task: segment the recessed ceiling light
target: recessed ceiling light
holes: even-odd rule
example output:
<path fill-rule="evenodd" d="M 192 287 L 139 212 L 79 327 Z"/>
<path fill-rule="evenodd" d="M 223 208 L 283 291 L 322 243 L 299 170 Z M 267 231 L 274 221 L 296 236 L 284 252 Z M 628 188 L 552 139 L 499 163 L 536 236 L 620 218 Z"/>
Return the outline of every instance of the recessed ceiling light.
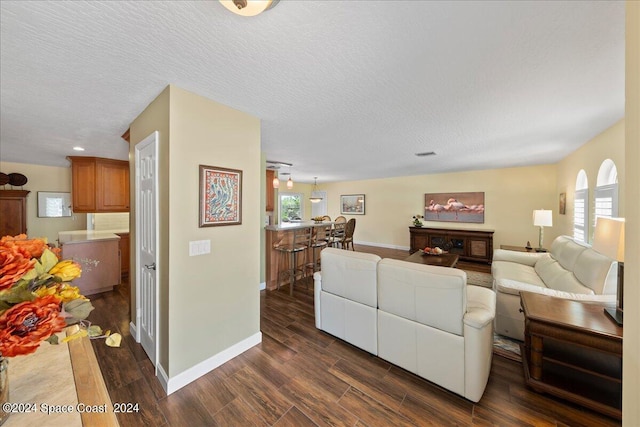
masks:
<path fill-rule="evenodd" d="M 72 148 L 74 149 L 72 150 L 77 151 L 85 151 L 85 149 L 83 147 L 77 146 Z"/>
<path fill-rule="evenodd" d="M 415 153 L 416 156 L 420 157 L 431 156 L 436 155 L 436 153 L 432 151 L 428 152 Z"/>

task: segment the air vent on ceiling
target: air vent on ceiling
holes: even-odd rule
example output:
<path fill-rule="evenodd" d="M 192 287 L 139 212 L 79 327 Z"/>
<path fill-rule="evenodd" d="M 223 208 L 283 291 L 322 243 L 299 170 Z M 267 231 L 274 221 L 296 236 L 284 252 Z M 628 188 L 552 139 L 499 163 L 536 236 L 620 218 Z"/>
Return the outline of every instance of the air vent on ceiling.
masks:
<path fill-rule="evenodd" d="M 436 155 L 436 153 L 432 151 L 428 152 L 415 153 L 415 156 L 422 157 L 431 156 Z"/>

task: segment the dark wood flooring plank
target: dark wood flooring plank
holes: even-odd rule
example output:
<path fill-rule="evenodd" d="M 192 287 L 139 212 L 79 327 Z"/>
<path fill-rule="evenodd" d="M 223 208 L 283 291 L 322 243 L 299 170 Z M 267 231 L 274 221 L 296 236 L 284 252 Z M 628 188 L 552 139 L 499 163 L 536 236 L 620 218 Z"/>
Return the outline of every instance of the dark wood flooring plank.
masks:
<path fill-rule="evenodd" d="M 263 333 L 262 338 L 262 342 L 255 347 L 258 348 L 275 360 L 283 364 L 287 362 L 297 355 L 297 352 L 291 348 L 285 345 L 282 341 L 274 339 L 268 334 Z M 285 340 L 288 338 L 290 337 L 286 337 Z"/>
<path fill-rule="evenodd" d="M 198 381 L 191 383 L 191 387 L 183 387 L 165 398 L 160 400 L 158 403 L 167 419 L 170 426 L 210 426 L 214 425 L 214 419 L 212 415 L 199 398 L 203 391 L 203 386 L 206 382 L 202 377 Z"/>
<path fill-rule="evenodd" d="M 352 387 L 347 392 L 339 401 L 340 406 L 352 413 L 364 422 L 367 426 L 374 427 L 378 426 L 382 427 L 395 426 L 393 427 L 414 426 L 408 419 L 361 391 Z"/>
<path fill-rule="evenodd" d="M 460 425 L 468 425 L 471 423 L 473 410 L 473 403 L 422 378 L 403 369 L 392 365 L 385 379 L 395 378 L 400 383 L 408 395 L 404 398 L 408 405 L 402 405 L 400 412 L 404 414 L 406 412 L 415 411 L 409 405 L 415 401 L 419 401 L 425 411 L 430 412 L 434 410 L 441 414 L 446 414 L 446 418 L 443 422 L 450 420 Z"/>
<path fill-rule="evenodd" d="M 371 365 L 362 364 L 358 364 L 342 359 L 333 366 L 328 371 L 352 386 L 357 388 L 382 404 L 394 411 L 398 410 L 406 394 L 405 390 L 399 387 L 394 383 L 389 381 L 385 381 L 384 377 L 385 371 L 371 369 Z"/>
<path fill-rule="evenodd" d="M 358 418 L 345 409 L 336 405 L 337 400 L 333 394 L 316 385 L 301 378 L 292 381 L 280 389 L 281 392 L 319 426 L 353 426 Z"/>
<path fill-rule="evenodd" d="M 315 362 L 327 368 L 335 364 L 339 359 L 339 357 L 333 354 L 325 348 L 318 346 L 304 338 L 296 334 L 294 334 L 282 343 L 291 348 L 300 354 L 301 353 L 305 355 L 305 357 L 310 357 Z"/>
<path fill-rule="evenodd" d="M 256 413 L 250 405 L 241 398 L 236 398 L 221 410 L 214 416 L 215 426 L 222 427 L 240 427 L 238 426 L 249 427 L 253 426 L 262 427 L 269 427 L 270 425 Z"/>
<path fill-rule="evenodd" d="M 157 401 L 151 392 L 147 383 L 143 377 L 124 386 L 109 391 L 110 396 L 113 404 L 130 402 L 138 405 L 139 412 L 123 413 L 116 413 L 118 421 L 121 427 L 133 426 L 131 427 L 148 426 L 155 427 L 169 425 Z"/>
<path fill-rule="evenodd" d="M 236 373 L 227 380 L 227 386 L 235 393 L 241 396 L 253 409 L 258 414 L 270 425 L 272 425 L 293 406 L 290 401 L 283 396 L 279 391 L 262 376 L 256 372 L 249 366 L 247 366 Z"/>
<path fill-rule="evenodd" d="M 307 417 L 307 416 L 294 406 L 279 420 L 273 425 L 279 427 L 317 427 L 317 424 Z"/>
<path fill-rule="evenodd" d="M 263 377 L 266 380 L 277 388 L 278 388 L 287 383 L 292 379 L 292 374 L 287 370 L 286 366 L 272 358 L 269 353 L 266 352 L 258 346 L 254 346 L 239 356 L 239 357 L 243 358 L 253 367 L 255 371 L 260 373 Z M 270 341 L 268 337 L 266 341 Z"/>

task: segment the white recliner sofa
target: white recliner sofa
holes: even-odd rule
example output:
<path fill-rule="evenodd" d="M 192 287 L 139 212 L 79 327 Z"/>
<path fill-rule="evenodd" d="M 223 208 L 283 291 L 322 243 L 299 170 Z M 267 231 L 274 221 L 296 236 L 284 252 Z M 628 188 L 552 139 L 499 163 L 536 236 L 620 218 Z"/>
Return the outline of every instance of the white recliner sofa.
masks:
<path fill-rule="evenodd" d="M 479 401 L 486 386 L 491 367 L 493 338 L 493 321 L 495 313 L 495 294 L 490 289 L 467 285 L 465 271 L 450 268 L 429 266 L 397 260 L 383 259 L 375 255 L 330 248 L 325 248 L 321 254 L 322 272 L 314 273 L 316 327 L 475 402 Z"/>
<path fill-rule="evenodd" d="M 520 311 L 520 291 L 534 292 L 561 298 L 598 303 L 615 303 L 617 288 L 617 262 L 592 249 L 589 245 L 577 242 L 568 236 L 559 236 L 554 240 L 548 253 L 527 253 L 498 249 L 494 251 L 492 266 L 493 286 L 497 297 L 496 306 L 495 329 L 496 333 L 524 341 L 524 316 Z"/>

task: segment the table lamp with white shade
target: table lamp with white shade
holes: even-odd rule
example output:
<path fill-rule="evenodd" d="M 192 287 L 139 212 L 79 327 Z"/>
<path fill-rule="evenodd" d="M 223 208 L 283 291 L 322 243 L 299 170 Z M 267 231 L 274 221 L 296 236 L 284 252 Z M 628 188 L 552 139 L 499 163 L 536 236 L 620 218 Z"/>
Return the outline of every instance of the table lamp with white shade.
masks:
<path fill-rule="evenodd" d="M 625 222 L 624 218 L 612 218 L 598 217 L 596 222 L 595 233 L 592 248 L 598 252 L 619 262 L 618 263 L 617 303 L 615 309 L 609 308 L 604 309 L 607 314 L 619 325 L 623 324 L 624 258 L 624 227 Z"/>
<path fill-rule="evenodd" d="M 543 247 L 543 231 L 544 227 L 552 227 L 552 210 L 533 210 L 533 226 L 540 226 L 539 237 L 539 247 L 535 250 L 538 252 L 547 252 Z"/>

